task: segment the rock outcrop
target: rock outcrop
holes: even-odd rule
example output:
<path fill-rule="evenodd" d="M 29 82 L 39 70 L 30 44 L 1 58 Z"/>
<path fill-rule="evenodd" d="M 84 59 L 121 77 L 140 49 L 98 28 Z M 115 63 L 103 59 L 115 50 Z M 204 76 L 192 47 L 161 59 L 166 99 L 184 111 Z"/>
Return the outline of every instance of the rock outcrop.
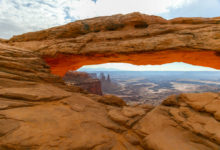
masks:
<path fill-rule="evenodd" d="M 4 39 L 2 39 L 0 38 L 0 43 L 4 43 L 8 41 Z"/>
<path fill-rule="evenodd" d="M 50 73 L 50 64 L 52 72 L 62 76 L 66 66 L 72 63 L 72 68 L 89 62 L 95 63 L 87 56 L 94 52 L 93 57 L 99 57 L 98 62 L 120 59 L 130 63 L 136 59 L 126 57 L 131 55 L 141 58 L 138 63 L 147 63 L 146 58 L 151 57 L 150 61 L 157 63 L 171 62 L 175 60 L 189 60 L 193 63 L 201 64 L 207 61 L 209 67 L 219 68 L 220 18 L 205 19 L 201 18 L 181 18 L 168 21 L 159 17 L 143 15 L 138 13 L 126 15 L 117 15 L 110 17 L 102 17 L 80 21 L 42 31 L 16 36 L 5 42 L 7 45 L 0 44 L 0 150 L 20 150 L 24 149 L 37 150 L 66 150 L 70 149 L 75 150 L 179 150 L 220 150 L 220 115 L 219 110 L 220 93 L 183 94 L 178 96 L 171 96 L 160 105 L 154 108 L 144 105 L 127 106 L 122 100 L 115 97 L 81 93 L 79 89 L 74 86 L 70 87 L 66 85 L 61 78 Z M 150 51 L 158 51 L 157 56 Z M 162 53 L 167 57 L 160 59 Z M 212 60 L 207 60 L 210 55 Z M 48 64 L 44 63 L 43 57 Z M 143 51 L 148 53 L 138 53 Z M 180 56 L 174 59 L 175 56 Z"/>
<path fill-rule="evenodd" d="M 165 100 L 162 105 L 158 106 L 150 112 L 142 119 L 136 124 L 134 128 L 139 135 L 143 137 L 143 143 L 146 149 L 161 150 L 181 149 L 182 150 L 218 150 L 220 147 L 220 141 L 219 143 L 220 135 L 219 109 L 220 105 L 220 93 L 199 93 L 195 94 L 182 94 L 178 96 L 172 96 Z"/>
<path fill-rule="evenodd" d="M 95 95 L 96 97 L 78 92 L 66 85 L 64 83 L 60 77 L 51 74 L 48 65 L 35 53 L 25 50 L 0 44 L 0 128 L 0 150 L 6 150 L 10 149 L 19 150 L 23 149 L 56 150 L 65 150 L 70 149 L 75 150 L 86 149 L 91 150 L 110 149 L 114 150 L 123 149 L 144 150 L 141 146 L 130 143 L 123 134 L 124 132 L 128 131 L 128 128 L 116 122 L 109 117 L 109 109 L 121 109 L 125 103 L 121 102 L 123 105 L 114 106 L 115 104 L 108 103 L 108 105 L 99 102 L 95 100 L 97 96 L 100 98 L 102 96 Z M 130 137 L 137 136 L 134 132 Z"/>
<path fill-rule="evenodd" d="M 92 78 L 88 73 L 84 72 L 69 71 L 64 75 L 63 79 L 66 83 L 67 84 L 71 86 L 72 85 L 78 86 L 83 89 L 90 93 L 96 94 L 98 95 L 102 95 L 102 92 L 101 83 L 99 79 Z"/>

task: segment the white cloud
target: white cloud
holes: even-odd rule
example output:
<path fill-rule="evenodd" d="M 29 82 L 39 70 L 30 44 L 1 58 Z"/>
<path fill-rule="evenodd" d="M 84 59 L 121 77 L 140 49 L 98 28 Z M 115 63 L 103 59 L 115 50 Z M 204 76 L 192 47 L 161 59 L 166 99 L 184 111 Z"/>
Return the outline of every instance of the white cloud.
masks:
<path fill-rule="evenodd" d="M 95 3 L 94 0 L 0 0 L 0 38 L 8 38 L 15 34 L 20 34 L 26 32 L 34 31 L 68 23 L 69 22 L 80 19 L 117 14 L 125 14 L 133 12 L 139 12 L 147 14 L 160 15 L 169 18 L 173 16 L 178 17 L 178 15 L 184 16 L 184 14 L 188 15 L 190 11 L 191 16 L 196 15 L 203 11 L 202 15 L 212 12 L 211 16 L 219 14 L 219 0 L 157 0 L 97 0 Z M 199 9 L 200 7 L 205 9 Z M 207 9 L 204 8 L 208 8 L 208 12 Z M 177 16 L 174 14 L 178 14 Z"/>
<path fill-rule="evenodd" d="M 119 13 L 124 14 L 134 12 L 136 11 L 147 14 L 157 14 L 164 13 L 168 12 L 170 8 L 177 8 L 182 6 L 183 5 L 191 3 L 196 0 L 98 0 L 95 4 L 93 1 L 89 0 L 81 0 L 74 4 L 78 4 L 76 8 L 71 10 L 71 15 L 73 15 L 81 19 L 93 17 L 98 16 L 103 16 L 117 14 Z"/>
<path fill-rule="evenodd" d="M 66 18 L 67 13 L 65 11 L 66 8 L 70 6 L 76 6 L 70 2 L 76 2 L 76 0 L 70 0 L 66 1 L 62 0 L 12 0 L 0 0 L 0 25 L 5 32 L 7 32 L 16 34 L 16 32 L 13 32 L 13 29 L 8 30 L 8 29 L 7 25 L 12 26 L 19 28 L 17 31 L 20 34 L 24 32 L 33 31 L 34 31 L 51 27 L 64 24 L 71 21 L 71 18 Z M 1 33 L 0 31 L 0 37 L 4 37 L 7 38 L 10 36 L 4 36 L 2 31 Z M 4 20 L 9 20 L 7 21 Z"/>
<path fill-rule="evenodd" d="M 15 34 L 20 34 L 24 32 L 34 31 L 51 27 L 64 24 L 72 21 L 76 19 L 83 19 L 92 17 L 109 15 L 121 13 L 124 14 L 132 12 L 137 11 L 148 14 L 155 14 L 155 15 L 168 12 L 170 8 L 176 8 L 180 7 L 185 4 L 190 3 L 195 0 L 97 0 L 96 3 L 91 0 L 0 0 L 0 27 L 2 28 L 0 31 L 0 38 L 8 38 Z"/>
<path fill-rule="evenodd" d="M 199 66 L 196 66 L 189 64 L 181 62 L 176 62 L 174 63 L 169 63 L 161 65 L 135 65 L 127 63 L 108 63 L 96 65 L 87 65 L 82 67 L 77 71 L 81 71 L 94 70 L 109 70 L 109 71 L 113 70 L 130 71 L 217 71 L 217 70 L 212 68 Z"/>

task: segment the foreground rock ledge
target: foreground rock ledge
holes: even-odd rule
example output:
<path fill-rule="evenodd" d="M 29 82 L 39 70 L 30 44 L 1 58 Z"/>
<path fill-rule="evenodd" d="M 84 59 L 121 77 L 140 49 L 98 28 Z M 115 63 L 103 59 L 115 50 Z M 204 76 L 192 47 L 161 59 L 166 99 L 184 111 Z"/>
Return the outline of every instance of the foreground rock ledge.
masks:
<path fill-rule="evenodd" d="M 75 150 L 167 150 L 175 149 L 188 150 L 219 150 L 220 146 L 220 114 L 219 110 L 220 104 L 220 93 L 184 94 L 177 96 L 173 96 L 164 101 L 161 105 L 154 108 L 144 105 L 132 106 L 128 106 L 120 101 L 117 103 L 115 98 L 111 102 L 111 98 L 107 96 L 108 102 L 107 104 L 105 98 L 97 95 L 87 94 L 80 93 L 76 87 L 67 87 L 60 78 L 51 74 L 49 68 L 40 57 L 38 54 L 25 50 L 0 44 L 0 148 L 2 150 L 21 150 L 25 149 L 54 150 L 66 150 L 70 149 Z"/>

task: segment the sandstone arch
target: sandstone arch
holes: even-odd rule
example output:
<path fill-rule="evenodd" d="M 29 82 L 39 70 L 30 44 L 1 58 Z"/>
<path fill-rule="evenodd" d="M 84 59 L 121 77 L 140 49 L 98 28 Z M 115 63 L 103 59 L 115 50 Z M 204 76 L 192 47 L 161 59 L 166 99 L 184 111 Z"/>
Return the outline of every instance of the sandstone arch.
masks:
<path fill-rule="evenodd" d="M 114 61 L 123 62 L 127 62 L 140 65 L 153 64 L 162 64 L 176 61 L 180 61 L 196 65 L 204 66 L 219 69 L 220 67 L 219 55 L 220 51 L 220 17 L 212 18 L 178 18 L 170 20 L 166 20 L 160 17 L 146 15 L 138 13 L 132 13 L 127 15 L 117 15 L 106 17 L 100 17 L 78 21 L 62 26 L 52 28 L 36 32 L 15 36 L 8 41 L 7 42 L 11 45 L 24 48 L 29 49 L 38 53 L 46 60 L 51 67 L 53 73 L 60 75 L 63 75 L 67 69 L 76 69 L 83 65 Z"/>
<path fill-rule="evenodd" d="M 211 51 L 204 51 L 200 50 L 196 51 L 188 50 L 181 50 L 177 51 L 171 50 L 163 50 L 165 51 L 148 52 L 124 54 L 123 53 L 107 54 L 101 54 L 79 55 L 68 55 L 60 54 L 55 57 L 44 57 L 44 59 L 51 68 L 52 73 L 57 75 L 62 76 L 69 70 L 76 70 L 85 65 L 92 65 L 112 62 L 116 62 L 129 63 L 136 65 L 159 65 L 167 63 L 178 62 L 184 62 L 190 64 L 201 66 L 210 67 L 217 69 L 220 69 L 220 57 L 217 52 Z"/>
<path fill-rule="evenodd" d="M 0 40 L 4 45 L 0 44 L 0 149 L 49 149 L 98 150 L 102 149 L 117 150 L 145 150 L 149 149 L 160 150 L 180 149 L 185 150 L 219 150 L 220 144 L 220 102 L 220 93 L 183 94 L 178 96 L 172 96 L 153 109 L 146 106 L 121 106 L 117 107 L 100 103 L 103 97 L 83 93 L 72 87 L 67 87 L 59 77 L 51 74 L 48 66 L 42 58 L 50 65 L 53 73 L 61 76 L 67 68 L 60 68 L 73 64 L 72 68 L 77 68 L 83 65 L 81 60 L 86 60 L 86 64 L 100 63 L 107 61 L 127 61 L 138 64 L 151 63 L 163 63 L 173 61 L 181 61 L 204 66 L 219 68 L 220 34 L 220 18 L 179 18 L 168 21 L 159 17 L 144 15 L 137 13 L 126 15 L 117 15 L 110 17 L 103 17 L 79 21 L 63 26 L 37 32 L 16 36 L 9 40 Z M 101 59 L 92 61 L 90 56 Z M 15 48 L 21 47 L 26 49 Z M 12 47 L 7 45 L 17 46 Z"/>

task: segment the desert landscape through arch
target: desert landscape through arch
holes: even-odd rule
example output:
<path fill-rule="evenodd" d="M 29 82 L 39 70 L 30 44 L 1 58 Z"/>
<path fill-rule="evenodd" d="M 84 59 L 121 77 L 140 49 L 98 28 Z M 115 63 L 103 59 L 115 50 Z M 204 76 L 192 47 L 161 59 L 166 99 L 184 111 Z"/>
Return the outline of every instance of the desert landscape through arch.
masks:
<path fill-rule="evenodd" d="M 192 50 L 181 50 L 177 51 L 173 50 L 164 50 L 166 51 L 147 52 L 137 53 L 125 54 L 121 53 L 109 54 L 108 53 L 104 54 L 100 54 L 80 55 L 71 55 L 59 54 L 55 57 L 44 57 L 44 59 L 50 67 L 52 73 L 57 75 L 62 76 L 69 70 L 76 70 L 80 68 L 85 65 L 92 65 L 106 63 L 111 63 L 115 62 L 120 63 L 128 63 L 136 65 L 160 65 L 168 63 L 177 62 L 182 62 L 194 65 L 214 68 L 216 69 L 220 69 L 220 54 L 219 56 L 217 52 L 212 51 Z"/>

